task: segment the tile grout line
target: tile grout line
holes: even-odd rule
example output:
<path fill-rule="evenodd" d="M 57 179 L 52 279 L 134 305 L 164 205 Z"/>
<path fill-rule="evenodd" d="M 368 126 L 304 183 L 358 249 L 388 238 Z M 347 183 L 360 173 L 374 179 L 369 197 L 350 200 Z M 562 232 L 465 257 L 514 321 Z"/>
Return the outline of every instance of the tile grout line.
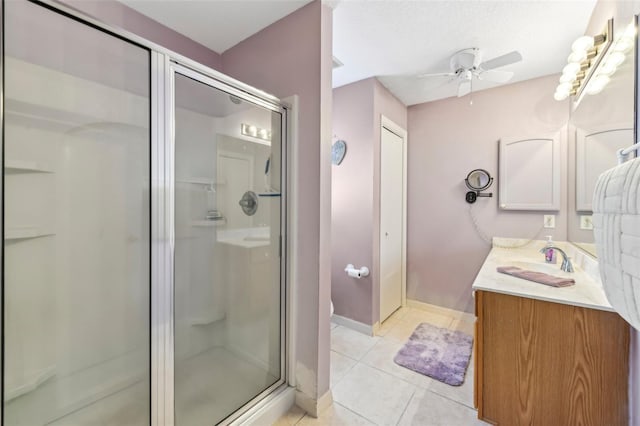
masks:
<path fill-rule="evenodd" d="M 359 417 L 360 417 L 366 420 L 375 425 L 379 424 L 378 423 L 359 413 L 340 403 L 334 401 L 334 403 L 342 407 L 343 408 Z"/>
<path fill-rule="evenodd" d="M 407 411 L 407 409 L 409 405 L 415 396 L 417 390 L 418 390 L 416 385 L 416 389 L 413 392 L 410 398 L 408 398 L 408 400 L 404 408 L 395 425 L 399 425 L 400 422 Z"/>
<path fill-rule="evenodd" d="M 375 366 L 362 362 L 361 364 L 366 367 L 371 368 L 377 371 L 385 374 L 392 377 L 393 378 L 403 381 L 403 382 L 412 386 L 416 388 L 420 388 L 422 389 L 423 388 L 419 386 L 412 383 L 401 377 L 397 376 L 394 374 L 390 373 Z M 415 373 L 418 374 L 420 373 Z"/>
<path fill-rule="evenodd" d="M 333 387 L 330 382 L 330 389 L 332 389 L 339 384 L 337 383 L 339 382 L 345 378 L 348 374 L 348 373 L 360 362 L 356 360 L 352 360 L 354 361 L 353 365 L 346 370 L 341 376 L 334 384 Z"/>
<path fill-rule="evenodd" d="M 359 360 L 354 358 L 350 355 L 346 354 L 343 353 L 338 350 L 331 348 L 330 347 L 330 351 L 336 352 L 337 353 L 343 356 L 348 358 L 353 361 L 358 362 Z"/>
<path fill-rule="evenodd" d="M 429 388 L 430 389 L 424 389 L 436 395 L 446 399 L 457 404 L 462 406 L 468 409 L 470 409 L 476 412 L 478 411 L 475 408 L 468 406 L 465 404 L 453 399 L 447 395 L 441 394 L 438 392 Z"/>
<path fill-rule="evenodd" d="M 293 424 L 293 426 L 298 425 L 307 415 L 307 413 L 303 411 L 303 413 L 301 417 Z"/>

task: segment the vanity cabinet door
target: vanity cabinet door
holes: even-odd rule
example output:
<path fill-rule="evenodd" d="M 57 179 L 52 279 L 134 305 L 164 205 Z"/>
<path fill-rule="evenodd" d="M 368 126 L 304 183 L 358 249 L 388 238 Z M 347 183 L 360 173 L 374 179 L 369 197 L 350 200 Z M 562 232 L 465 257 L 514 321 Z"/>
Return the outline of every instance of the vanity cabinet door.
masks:
<path fill-rule="evenodd" d="M 618 314 L 597 310 L 489 292 L 476 291 L 478 322 L 476 332 L 477 355 L 476 360 L 476 400 L 480 419 L 499 425 L 627 425 L 628 421 L 629 326 Z"/>

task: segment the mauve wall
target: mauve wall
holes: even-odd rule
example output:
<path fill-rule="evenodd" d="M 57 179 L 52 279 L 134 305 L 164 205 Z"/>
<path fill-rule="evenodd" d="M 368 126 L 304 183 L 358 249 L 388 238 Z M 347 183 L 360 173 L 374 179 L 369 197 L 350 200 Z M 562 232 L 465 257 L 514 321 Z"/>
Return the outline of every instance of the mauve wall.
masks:
<path fill-rule="evenodd" d="M 463 199 L 467 189 L 463 180 L 472 169 L 485 168 L 495 179 L 489 191 L 494 193 L 494 198 L 480 198 L 472 207 L 482 231 L 490 236 L 496 236 L 540 239 L 549 233 L 556 240 L 567 240 L 567 220 L 566 207 L 556 214 L 556 229 L 541 229 L 545 212 L 502 211 L 498 209 L 498 140 L 505 136 L 535 136 L 555 132 L 562 133 L 562 183 L 561 206 L 567 205 L 566 146 L 566 126 L 569 110 L 568 101 L 558 102 L 552 99 L 558 76 L 554 75 L 473 93 L 473 105 L 469 105 L 469 97 L 447 99 L 409 107 L 407 294 L 408 298 L 456 310 L 473 312 L 471 285 L 490 248 L 490 243 L 483 241 L 475 230 L 469 215 L 470 205 Z"/>
<path fill-rule="evenodd" d="M 65 4 L 112 26 L 121 28 L 180 54 L 217 70 L 222 68 L 221 56 L 215 52 L 187 37 L 169 28 L 125 5 L 117 1 L 111 0 L 60 0 L 60 3 Z"/>
<path fill-rule="evenodd" d="M 373 191 L 374 143 L 374 79 L 367 79 L 338 88 L 333 90 L 333 133 L 336 138 L 345 140 L 347 144 L 347 152 L 342 163 L 338 166 L 333 166 L 332 175 L 332 262 L 331 295 L 336 314 L 367 324 L 373 324 L 372 301 L 373 273 L 366 277 L 358 279 L 348 277 L 344 271 L 346 264 L 353 263 L 356 267 L 367 266 L 372 270 L 373 254 Z"/>
<path fill-rule="evenodd" d="M 379 320 L 379 204 L 380 134 L 381 114 L 406 129 L 407 123 L 407 108 L 374 78 L 371 78 L 334 89 L 333 110 L 333 135 L 347 142 L 347 154 L 340 166 L 333 166 L 332 185 L 332 297 L 336 314 L 370 325 Z M 366 266 L 372 271 L 369 276 L 358 280 L 347 276 L 344 270 L 347 263 L 352 263 L 357 267 Z"/>
<path fill-rule="evenodd" d="M 329 346 L 330 255 L 331 179 L 330 157 L 331 135 L 330 121 L 331 107 L 331 72 L 332 10 L 318 1 L 314 1 L 226 51 L 222 55 L 224 73 L 282 98 L 297 94 L 299 98 L 299 118 L 297 154 L 298 177 L 295 183 L 296 224 L 299 236 L 297 243 L 297 277 L 293 277 L 297 290 L 297 359 L 296 376 L 298 389 L 312 398 L 318 398 L 329 390 Z"/>

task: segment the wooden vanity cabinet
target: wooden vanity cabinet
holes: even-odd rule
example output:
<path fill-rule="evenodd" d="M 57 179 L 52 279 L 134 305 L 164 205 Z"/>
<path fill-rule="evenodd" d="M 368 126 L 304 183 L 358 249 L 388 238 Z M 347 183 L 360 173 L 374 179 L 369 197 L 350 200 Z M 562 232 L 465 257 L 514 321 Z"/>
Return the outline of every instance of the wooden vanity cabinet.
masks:
<path fill-rule="evenodd" d="M 628 389 L 630 328 L 628 324 L 616 313 L 485 291 L 476 291 L 475 366 L 475 403 L 478 410 L 478 418 L 493 424 L 508 426 L 526 425 L 559 426 L 581 425 L 612 426 L 628 424 Z"/>

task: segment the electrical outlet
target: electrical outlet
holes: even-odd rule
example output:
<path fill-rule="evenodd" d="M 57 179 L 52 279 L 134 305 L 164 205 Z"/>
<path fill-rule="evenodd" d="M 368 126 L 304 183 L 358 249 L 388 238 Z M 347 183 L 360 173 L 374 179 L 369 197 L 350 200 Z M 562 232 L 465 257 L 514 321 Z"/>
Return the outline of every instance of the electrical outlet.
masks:
<path fill-rule="evenodd" d="M 585 230 L 593 230 L 593 226 L 592 217 L 591 215 L 581 215 L 580 218 L 580 229 Z"/>
<path fill-rule="evenodd" d="M 555 215 L 545 215 L 544 214 L 543 219 L 544 228 L 555 228 Z"/>

